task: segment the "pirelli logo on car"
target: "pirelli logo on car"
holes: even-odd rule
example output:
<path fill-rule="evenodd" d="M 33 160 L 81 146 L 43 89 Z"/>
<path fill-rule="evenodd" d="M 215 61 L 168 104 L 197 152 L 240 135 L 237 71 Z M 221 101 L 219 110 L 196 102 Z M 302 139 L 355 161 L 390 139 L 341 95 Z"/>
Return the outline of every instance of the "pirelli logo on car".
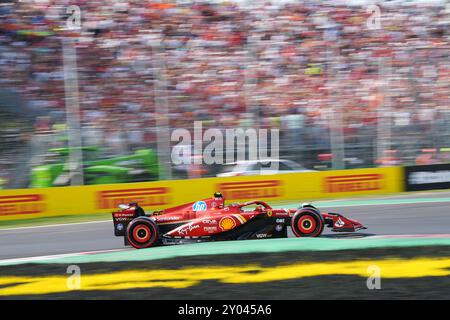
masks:
<path fill-rule="evenodd" d="M 98 192 L 98 208 L 103 209 L 111 209 L 116 208 L 120 204 L 126 204 L 132 202 L 138 202 L 139 206 L 144 207 L 156 206 L 165 205 L 170 203 L 170 189 L 163 187 L 159 187 L 157 188 L 144 188 L 134 189 L 114 190 L 102 191 Z"/>
<path fill-rule="evenodd" d="M 40 194 L 28 194 L 26 195 L 0 196 L 0 216 L 14 215 L 23 214 L 34 214 L 43 213 L 45 210 L 44 196 Z"/>
<path fill-rule="evenodd" d="M 238 182 L 222 183 L 218 184 L 218 188 L 222 193 L 225 199 L 234 200 L 244 199 L 263 198 L 274 198 L 282 196 L 282 184 L 280 180 L 266 180 L 264 181 Z"/>
<path fill-rule="evenodd" d="M 357 175 L 335 176 L 325 178 L 324 191 L 328 193 L 351 192 L 356 192 L 377 190 L 381 190 L 385 187 L 384 175 L 380 174 L 361 174 Z"/>

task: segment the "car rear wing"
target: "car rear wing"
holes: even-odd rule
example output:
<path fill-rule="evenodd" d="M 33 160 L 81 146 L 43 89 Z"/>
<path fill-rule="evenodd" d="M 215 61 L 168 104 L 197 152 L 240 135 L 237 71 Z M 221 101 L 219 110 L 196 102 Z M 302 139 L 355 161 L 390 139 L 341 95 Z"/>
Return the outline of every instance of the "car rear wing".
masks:
<path fill-rule="evenodd" d="M 135 212 L 134 208 L 128 208 L 130 209 L 114 212 L 112 214 L 113 221 L 114 227 L 114 232 L 115 236 L 124 236 L 126 232 L 126 229 L 128 225 L 135 217 Z"/>

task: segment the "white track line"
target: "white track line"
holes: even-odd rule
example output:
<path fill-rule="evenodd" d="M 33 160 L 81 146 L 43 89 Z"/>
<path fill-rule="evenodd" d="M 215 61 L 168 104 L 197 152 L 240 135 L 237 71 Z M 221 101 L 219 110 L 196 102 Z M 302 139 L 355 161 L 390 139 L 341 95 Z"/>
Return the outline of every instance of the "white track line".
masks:
<path fill-rule="evenodd" d="M 104 253 L 124 251 L 128 250 L 130 250 L 125 248 L 123 249 L 115 249 L 103 250 L 83 252 L 74 253 L 60 254 L 53 255 L 37 256 L 20 258 L 16 258 L 0 260 L 0 265 L 19 263 L 23 263 L 46 260 L 52 260 L 60 258 L 72 257 L 76 256 L 92 254 Z"/>
<path fill-rule="evenodd" d="M 34 229 L 40 228 L 55 227 L 60 227 L 78 225 L 91 224 L 100 223 L 104 223 L 108 222 L 112 223 L 112 219 L 110 220 L 91 221 L 85 222 L 70 223 L 56 224 L 46 225 L 32 226 L 24 227 L 4 228 L 0 228 L 0 232 L 9 231 L 19 230 Z"/>
<path fill-rule="evenodd" d="M 450 238 L 450 234 L 415 234 L 409 235 L 407 234 L 403 235 L 399 234 L 401 235 L 380 235 L 370 236 L 371 239 L 401 239 L 406 238 L 404 239 L 413 238 Z M 370 237 L 365 237 L 368 238 Z"/>

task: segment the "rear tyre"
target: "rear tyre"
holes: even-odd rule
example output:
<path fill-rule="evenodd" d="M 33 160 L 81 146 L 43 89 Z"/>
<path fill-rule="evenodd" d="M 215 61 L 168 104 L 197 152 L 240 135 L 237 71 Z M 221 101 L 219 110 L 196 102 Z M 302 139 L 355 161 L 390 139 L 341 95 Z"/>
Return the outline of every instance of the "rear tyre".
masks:
<path fill-rule="evenodd" d="M 150 247 L 156 243 L 159 237 L 159 231 L 158 227 L 154 221 L 149 218 L 142 217 L 134 219 L 128 226 L 126 234 L 127 240 L 132 247 L 139 249 L 146 248 Z"/>
<path fill-rule="evenodd" d="M 292 218 L 291 222 L 291 226 L 294 233 L 297 237 L 316 237 L 320 236 L 324 228 L 324 220 L 321 214 L 316 209 L 310 208 L 302 208 L 297 211 Z"/>

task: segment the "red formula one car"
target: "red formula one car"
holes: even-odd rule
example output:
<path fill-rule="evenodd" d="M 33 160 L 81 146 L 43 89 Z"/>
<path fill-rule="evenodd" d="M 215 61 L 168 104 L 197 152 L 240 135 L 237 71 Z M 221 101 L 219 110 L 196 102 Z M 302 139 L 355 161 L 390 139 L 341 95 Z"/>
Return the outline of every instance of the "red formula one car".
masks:
<path fill-rule="evenodd" d="M 288 237 L 287 227 L 291 228 L 296 237 L 316 237 L 320 236 L 325 226 L 336 232 L 353 232 L 366 228 L 360 222 L 347 218 L 337 213 L 324 213 L 310 204 L 303 204 L 299 209 L 274 209 L 266 203 L 258 200 L 242 203 L 233 203 L 229 205 L 224 205 L 224 199 L 220 193 L 215 193 L 214 197 L 147 214 L 135 203 L 120 206 L 121 210 L 112 213 L 115 236 L 124 237 L 125 244 L 140 249 L 157 245 L 178 244 L 192 242 L 272 238 Z"/>

